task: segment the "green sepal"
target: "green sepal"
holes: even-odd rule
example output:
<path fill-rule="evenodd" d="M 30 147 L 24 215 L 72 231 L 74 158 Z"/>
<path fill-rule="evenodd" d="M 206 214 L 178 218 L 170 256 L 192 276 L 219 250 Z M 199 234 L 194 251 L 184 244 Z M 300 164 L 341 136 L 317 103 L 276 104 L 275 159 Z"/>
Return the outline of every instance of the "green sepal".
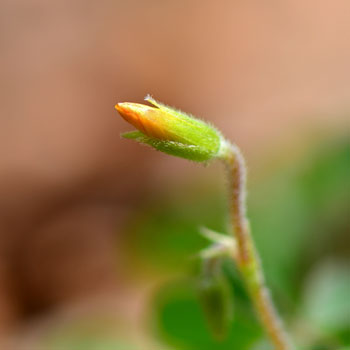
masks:
<path fill-rule="evenodd" d="M 160 139 L 151 138 L 145 135 L 139 131 L 133 131 L 126 133 L 122 134 L 122 137 L 129 139 L 132 139 L 138 142 L 151 146 L 157 150 L 174 156 L 179 157 L 198 162 L 205 162 L 214 159 L 217 154 L 217 150 L 212 149 L 205 147 L 196 145 L 191 145 L 173 141 L 159 140 Z"/>
<path fill-rule="evenodd" d="M 220 132 L 214 127 L 208 123 L 191 115 L 166 105 L 154 99 L 148 95 L 144 99 L 165 113 L 164 114 L 172 117 L 164 118 L 163 122 L 167 127 L 168 132 L 174 136 L 175 140 L 181 143 L 200 147 L 207 150 L 208 153 L 216 154 L 220 148 L 222 136 Z"/>

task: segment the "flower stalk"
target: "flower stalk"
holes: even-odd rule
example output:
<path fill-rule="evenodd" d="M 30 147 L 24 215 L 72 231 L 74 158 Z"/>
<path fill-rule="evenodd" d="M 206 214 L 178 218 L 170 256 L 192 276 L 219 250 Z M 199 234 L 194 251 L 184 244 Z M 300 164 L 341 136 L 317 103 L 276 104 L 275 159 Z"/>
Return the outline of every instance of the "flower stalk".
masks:
<path fill-rule="evenodd" d="M 246 215 L 246 167 L 244 158 L 239 148 L 226 140 L 218 130 L 203 121 L 164 105 L 147 96 L 146 100 L 154 106 L 131 103 L 117 103 L 116 108 L 123 118 L 139 130 L 122 135 L 168 154 L 199 162 L 208 162 L 212 160 L 219 160 L 223 162 L 226 168 L 229 185 L 230 234 L 233 238 L 224 239 L 222 235 L 208 232 L 204 232 L 206 236 L 218 243 L 202 253 L 202 257 L 211 259 L 218 255 L 227 253 L 236 263 L 252 301 L 257 314 L 275 350 L 289 350 L 293 349 L 271 299 L 270 294 L 266 286 L 262 266 L 250 232 L 249 222 Z"/>
<path fill-rule="evenodd" d="M 237 243 L 237 248 L 235 260 L 261 322 L 276 350 L 291 350 L 293 348 L 284 329 L 282 322 L 273 305 L 268 288 L 266 286 L 262 266 L 253 240 L 251 235 L 249 222 L 246 216 L 246 169 L 245 160 L 239 148 L 235 145 L 228 144 L 226 151 L 221 158 L 225 165 L 227 170 L 227 175 L 229 182 L 230 219 L 231 233 L 235 238 Z"/>

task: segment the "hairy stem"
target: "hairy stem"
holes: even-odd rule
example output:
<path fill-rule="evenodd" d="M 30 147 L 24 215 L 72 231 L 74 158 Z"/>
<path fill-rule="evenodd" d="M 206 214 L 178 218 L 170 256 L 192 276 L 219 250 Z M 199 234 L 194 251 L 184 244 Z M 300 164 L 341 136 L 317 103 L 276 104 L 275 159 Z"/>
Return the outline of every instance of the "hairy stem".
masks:
<path fill-rule="evenodd" d="M 249 224 L 246 214 L 246 169 L 244 157 L 238 147 L 227 143 L 225 150 L 222 157 L 227 169 L 229 183 L 230 217 L 230 226 L 233 228 L 231 233 L 235 236 L 237 243 L 237 251 L 236 262 L 240 271 L 252 300 L 257 313 L 268 335 L 276 350 L 289 350 L 293 349 L 284 330 L 282 323 L 274 307 L 268 290 L 265 283 L 262 266 L 251 235 Z"/>

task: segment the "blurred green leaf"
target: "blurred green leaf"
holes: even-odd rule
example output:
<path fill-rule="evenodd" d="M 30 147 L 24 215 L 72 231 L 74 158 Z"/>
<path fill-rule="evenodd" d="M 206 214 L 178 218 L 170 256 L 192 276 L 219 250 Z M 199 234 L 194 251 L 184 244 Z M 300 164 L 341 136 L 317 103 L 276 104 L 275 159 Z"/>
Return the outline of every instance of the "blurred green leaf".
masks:
<path fill-rule="evenodd" d="M 153 201 L 142 208 L 142 211 L 134 216 L 126 240 L 125 248 L 131 256 L 133 261 L 141 261 L 143 266 L 147 265 L 149 267 L 160 272 L 167 271 L 172 269 L 178 271 L 180 269 L 192 264 L 192 259 L 199 251 L 207 246 L 207 242 L 199 233 L 199 227 L 205 225 L 223 232 L 225 224 L 222 214 L 225 209 L 225 200 L 216 194 L 216 188 L 211 188 L 191 185 L 191 188 L 183 188 L 178 190 L 174 190 L 170 197 L 157 198 Z"/>
<path fill-rule="evenodd" d="M 268 283 L 279 297 L 283 296 L 285 302 L 294 302 L 300 293 L 300 287 L 313 261 L 320 259 L 324 259 L 325 255 L 335 254 L 343 252 L 343 255 L 349 255 L 350 251 L 345 249 L 350 246 L 349 236 L 345 233 L 350 230 L 350 222 L 348 218 L 350 191 L 349 181 L 350 175 L 350 143 L 347 137 L 334 140 L 328 140 L 306 154 L 298 162 L 279 163 L 279 168 L 273 169 L 250 190 L 248 210 L 251 218 L 252 231 L 261 255 Z"/>
<path fill-rule="evenodd" d="M 242 313 L 242 309 L 238 308 L 234 319 L 229 328 L 228 336 L 220 341 L 216 339 L 211 335 L 202 312 L 196 288 L 196 282 L 192 280 L 181 280 L 183 281 L 174 282 L 160 289 L 154 298 L 155 302 L 154 314 L 157 333 L 167 342 L 177 349 L 196 350 L 231 350 L 235 348 L 242 350 L 250 350 L 253 343 L 262 337 L 262 332 L 258 322 L 253 318 Z"/>
<path fill-rule="evenodd" d="M 335 333 L 340 330 L 350 329 L 350 263 L 338 263 L 332 262 L 324 263 L 324 262 L 314 269 L 306 284 L 304 298 L 304 302 L 302 305 L 302 311 L 305 316 L 313 325 L 318 327 L 325 331 Z"/>

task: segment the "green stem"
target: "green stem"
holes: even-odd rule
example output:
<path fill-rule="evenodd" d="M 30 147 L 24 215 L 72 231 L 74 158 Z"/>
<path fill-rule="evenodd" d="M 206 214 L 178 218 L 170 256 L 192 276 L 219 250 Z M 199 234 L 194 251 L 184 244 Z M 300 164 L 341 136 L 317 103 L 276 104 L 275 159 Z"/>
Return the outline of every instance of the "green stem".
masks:
<path fill-rule="evenodd" d="M 293 349 L 284 330 L 282 323 L 274 307 L 268 290 L 266 286 L 261 263 L 252 238 L 248 220 L 246 216 L 246 168 L 244 158 L 238 146 L 225 143 L 221 158 L 226 166 L 230 188 L 229 187 L 230 211 L 230 223 L 232 230 L 237 242 L 237 251 L 236 262 L 251 298 L 259 318 L 276 350 L 289 350 Z"/>

